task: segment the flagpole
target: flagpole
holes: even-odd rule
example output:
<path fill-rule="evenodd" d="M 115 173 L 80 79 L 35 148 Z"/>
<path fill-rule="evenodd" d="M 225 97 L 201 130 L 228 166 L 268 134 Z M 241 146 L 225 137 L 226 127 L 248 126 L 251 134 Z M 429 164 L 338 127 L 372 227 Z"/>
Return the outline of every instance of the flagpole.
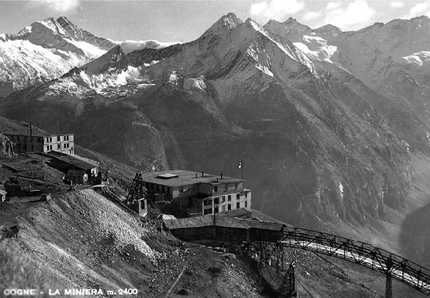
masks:
<path fill-rule="evenodd" d="M 243 159 L 241 162 L 241 177 L 242 175 L 241 179 L 243 180 Z"/>

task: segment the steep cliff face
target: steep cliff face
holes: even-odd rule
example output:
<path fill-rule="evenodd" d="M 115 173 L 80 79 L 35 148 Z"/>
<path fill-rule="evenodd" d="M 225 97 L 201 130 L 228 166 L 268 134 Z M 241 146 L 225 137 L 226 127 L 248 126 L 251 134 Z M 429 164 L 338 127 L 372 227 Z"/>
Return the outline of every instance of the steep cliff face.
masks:
<path fill-rule="evenodd" d="M 363 90 L 356 82 L 356 78 L 379 95 L 374 96 L 367 94 L 362 95 L 379 113 L 385 117 L 402 133 L 402 137 L 415 149 L 428 151 L 427 134 L 429 130 L 428 83 L 428 60 L 430 19 L 425 16 L 409 20 L 394 20 L 386 24 L 379 23 L 355 32 L 344 32 L 333 26 L 326 26 L 313 30 L 306 27 L 291 19 L 284 23 L 272 21 L 265 25 L 266 28 L 291 40 L 293 44 L 306 53 L 313 63 L 321 65 L 327 71 L 337 79 L 347 84 L 357 93 L 362 94 Z"/>
<path fill-rule="evenodd" d="M 410 184 L 410 165 L 408 159 L 408 143 L 375 107 L 375 103 L 386 103 L 388 99 L 368 87 L 335 60 L 335 49 L 322 39 L 306 37 L 313 46 L 312 51 L 297 43 L 298 34 L 309 34 L 309 28 L 288 19 L 277 31 L 273 22 L 264 28 L 249 19 L 244 22 L 231 13 L 223 17 L 195 41 L 160 49 L 144 49 L 125 55 L 120 48 L 115 48 L 102 57 L 51 82 L 17 92 L 1 102 L 2 113 L 12 118 L 26 119 L 48 129 L 57 127 L 60 118 L 64 130 L 76 132 L 78 143 L 145 169 L 181 168 L 239 176 L 240 172 L 236 167 L 239 160 L 244 160 L 244 177 L 253 191 L 253 206 L 278 218 L 294 224 L 321 228 L 327 223 L 338 223 L 346 222 L 363 225 L 368 218 L 385 220 L 387 209 L 398 210 L 404 203 L 402 199 Z M 293 27 L 293 38 L 279 29 Z M 326 29 L 328 35 L 335 31 Z"/>

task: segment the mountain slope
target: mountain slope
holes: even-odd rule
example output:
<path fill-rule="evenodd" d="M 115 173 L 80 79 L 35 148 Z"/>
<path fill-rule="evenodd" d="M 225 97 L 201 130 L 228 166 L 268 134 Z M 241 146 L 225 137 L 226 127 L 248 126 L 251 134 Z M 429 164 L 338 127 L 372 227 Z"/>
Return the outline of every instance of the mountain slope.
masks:
<path fill-rule="evenodd" d="M 2 63 L 0 63 L 0 96 L 6 95 L 14 91 L 36 84 L 48 81 L 64 74 L 74 67 L 80 66 L 104 54 L 108 50 L 116 45 L 112 42 L 103 38 L 97 37 L 90 33 L 79 28 L 64 17 L 61 17 L 56 20 L 52 18 L 47 19 L 43 21 L 33 23 L 22 30 L 17 34 L 4 34 L 0 35 L 0 58 Z"/>
<path fill-rule="evenodd" d="M 110 168 L 108 185 L 109 191 L 95 191 L 91 189 L 62 191 L 52 194 L 47 201 L 38 201 L 16 204 L 5 202 L 0 207 L 0 287 L 3 291 L 7 289 L 34 289 L 45 293 L 40 297 L 47 297 L 58 290 L 57 295 L 67 296 L 65 289 L 87 289 L 96 291 L 91 296 L 98 297 L 110 296 L 107 291 L 114 291 L 119 295 L 119 290 L 137 291 L 136 297 L 182 296 L 201 297 L 247 297 L 273 297 L 283 279 L 281 272 L 266 268 L 262 269 L 252 260 L 240 253 L 240 247 L 231 247 L 227 250 L 206 248 L 200 245 L 183 243 L 173 237 L 166 231 L 159 232 L 157 223 L 151 218 L 142 219 L 121 206 L 114 198 L 124 196 L 136 170 L 101 155 L 78 147 L 80 156 L 84 152 Z M 328 297 L 334 294 L 355 297 L 376 297 L 383 289 L 383 276 L 370 271 L 298 250 L 286 251 L 286 260 L 295 260 L 298 264 L 296 272 L 298 293 L 303 297 L 313 296 Z M 54 173 L 43 163 L 44 156 L 33 154 L 5 158 L 1 157 L 0 162 L 30 164 L 49 176 L 56 174 L 56 180 L 44 179 L 46 183 L 57 184 L 61 182 L 62 172 Z M 0 124 L 10 131 L 25 132 L 28 126 L 0 117 Z M 0 182 L 17 174 L 1 166 L 0 171 Z M 257 212 L 256 217 L 266 216 Z M 149 216 L 156 212 L 150 209 Z M 78 297 L 90 296 L 85 294 Z"/>
<path fill-rule="evenodd" d="M 375 109 L 368 97 L 369 93 L 380 102 L 386 99 L 355 78 L 354 88 L 350 88 L 350 82 L 340 81 L 324 68 L 328 62 L 317 63 L 285 36 L 266 29 L 249 19 L 243 22 L 234 15 L 230 14 L 223 17 L 195 41 L 158 50 L 145 49 L 125 55 L 118 47 L 104 56 L 52 82 L 18 92 L 3 101 L 2 108 L 4 115 L 37 123 L 48 129 L 56 126 L 59 118 L 67 131 L 74 131 L 83 145 L 145 169 L 185 168 L 238 175 L 235 166 L 238 160 L 245 159 L 245 178 L 253 190 L 255 207 L 275 217 L 295 224 L 321 228 L 331 221 L 340 225 L 343 221 L 363 225 L 367 218 L 385 219 L 387 210 L 401 208 L 403 194 L 409 189 L 410 177 L 407 147 L 395 130 Z M 27 113 L 33 109 L 38 110 L 38 114 Z M 30 108 L 23 110 L 22 104 Z"/>
<path fill-rule="evenodd" d="M 364 96 L 375 109 L 386 118 L 402 133 L 402 137 L 412 148 L 422 151 L 428 151 L 427 134 L 429 130 L 429 100 L 427 79 L 428 67 L 426 62 L 427 52 L 430 48 L 428 43 L 430 23 L 430 19 L 425 16 L 409 20 L 394 20 L 386 24 L 379 23 L 355 32 L 344 32 L 333 26 L 326 26 L 313 30 L 300 24 L 296 21 L 291 19 L 284 23 L 270 21 L 265 27 L 289 39 L 298 47 L 303 50 L 314 63 L 323 65 L 324 69 L 328 71 L 339 80 L 348 84 L 356 92 L 360 94 L 363 88 L 356 85 L 356 78 L 380 96 Z"/>

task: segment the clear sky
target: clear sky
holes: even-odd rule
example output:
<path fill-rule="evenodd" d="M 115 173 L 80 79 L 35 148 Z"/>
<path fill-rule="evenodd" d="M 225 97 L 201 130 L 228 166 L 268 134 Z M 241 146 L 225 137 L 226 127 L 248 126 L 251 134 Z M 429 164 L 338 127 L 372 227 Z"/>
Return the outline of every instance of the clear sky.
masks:
<path fill-rule="evenodd" d="M 423 15 L 430 16 L 430 0 L 381 0 L 377 1 L 363 0 L 226 0 L 183 0 L 169 1 L 165 0 L 103 1 L 71 0 L 50 0 L 8 1 L 0 0 L 0 33 L 16 33 L 33 22 L 51 17 L 65 16 L 78 26 L 98 36 L 120 41 L 127 40 L 144 40 L 153 39 L 166 42 L 189 41 L 196 39 L 208 28 L 221 17 L 231 11 L 244 21 L 250 17 L 262 25 L 272 18 L 283 23 L 290 16 L 302 23 L 314 28 L 327 24 L 332 24 L 345 31 L 360 29 L 376 22 L 381 22 L 385 23 L 396 18 L 410 18 Z"/>

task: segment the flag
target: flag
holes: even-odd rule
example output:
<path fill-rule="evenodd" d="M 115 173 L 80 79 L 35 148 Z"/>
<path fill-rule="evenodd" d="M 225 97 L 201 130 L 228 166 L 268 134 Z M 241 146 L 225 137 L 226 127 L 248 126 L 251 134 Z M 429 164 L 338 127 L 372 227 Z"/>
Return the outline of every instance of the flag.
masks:
<path fill-rule="evenodd" d="M 240 161 L 238 165 L 238 168 L 241 169 L 242 167 L 242 161 Z"/>

